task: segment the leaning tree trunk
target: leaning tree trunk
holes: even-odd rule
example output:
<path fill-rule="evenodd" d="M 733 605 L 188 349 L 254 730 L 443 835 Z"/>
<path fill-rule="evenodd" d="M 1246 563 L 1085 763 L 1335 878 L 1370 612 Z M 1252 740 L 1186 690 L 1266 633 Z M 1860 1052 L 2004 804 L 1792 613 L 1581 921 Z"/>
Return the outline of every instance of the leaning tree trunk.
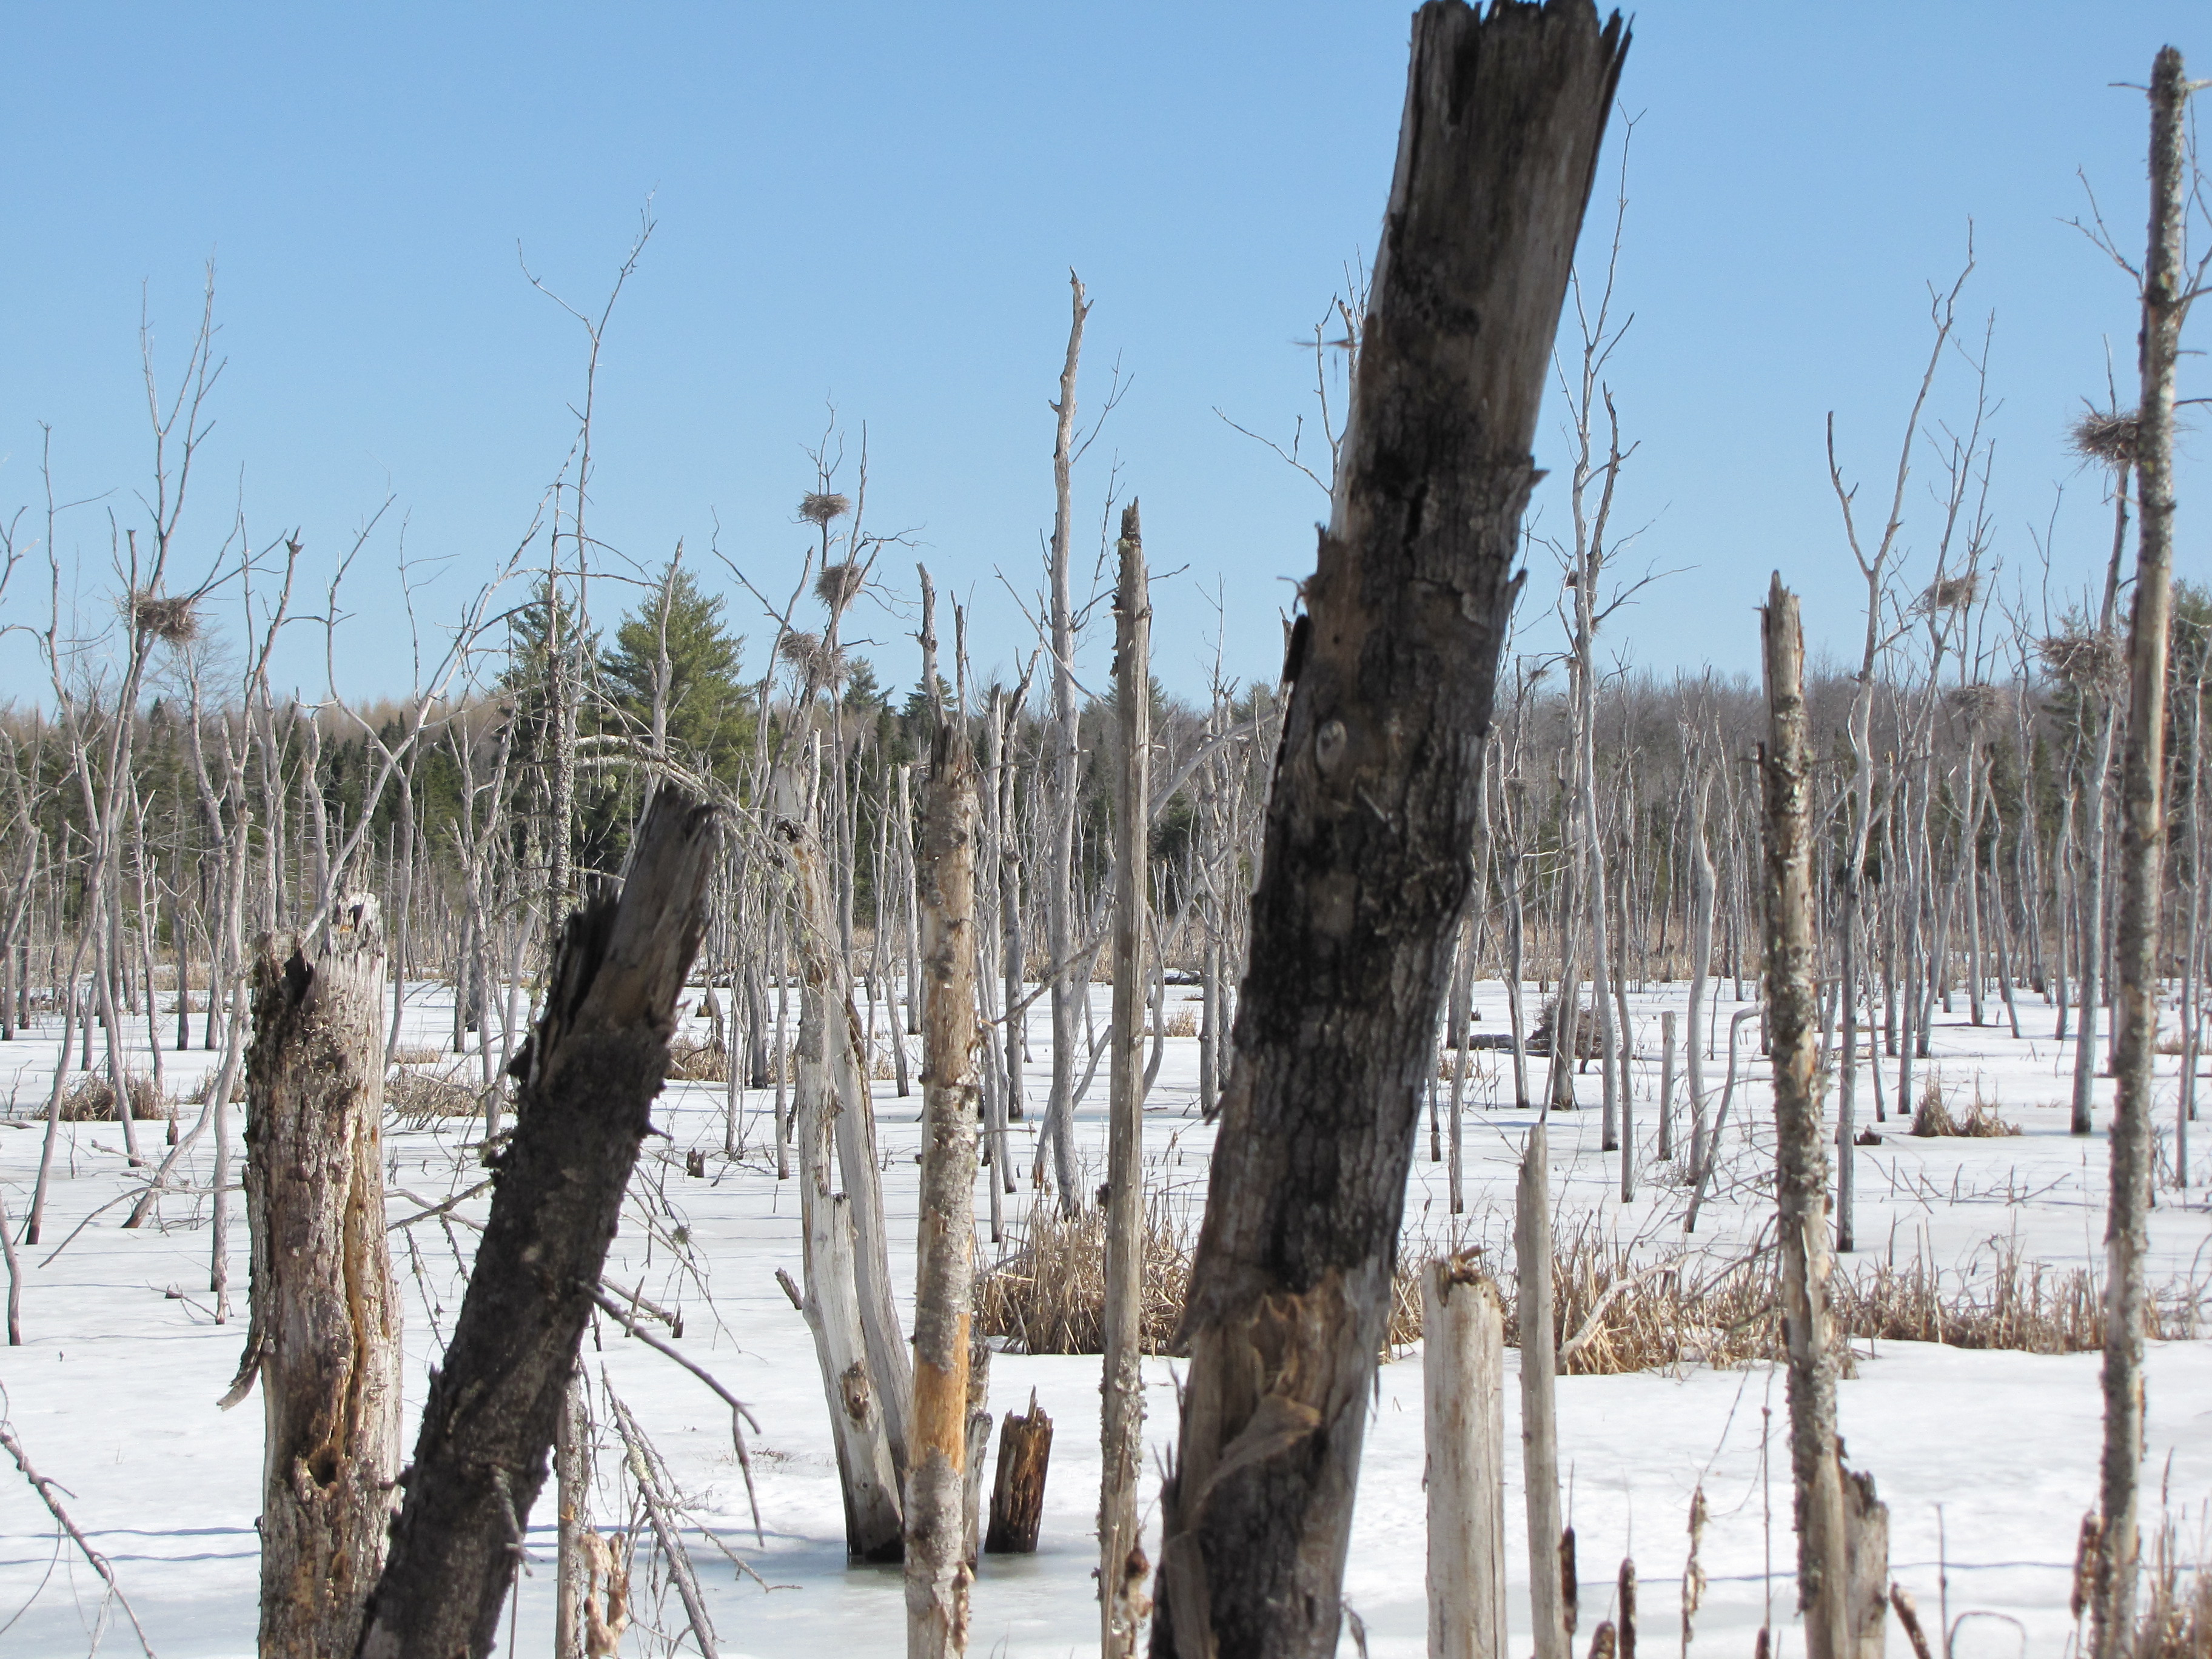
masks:
<path fill-rule="evenodd" d="M 619 894 L 603 890 L 568 919 L 549 980 L 544 1014 L 514 1068 L 520 1080 L 514 1134 L 495 1165 L 493 1206 L 442 1366 L 433 1380 L 386 1569 L 368 1604 L 362 1659 L 444 1659 L 489 1654 L 532 1504 L 544 1481 L 555 1425 L 633 1168 L 665 1077 L 675 1004 L 704 931 L 703 896 L 716 852 L 715 811 L 663 784 L 647 811 Z"/>
<path fill-rule="evenodd" d="M 1365 1413 L 1387 1319 L 1404 1189 L 1457 927 L 1470 890 L 1476 793 L 1524 507 L 1536 473 L 1529 450 L 1572 252 L 1627 38 L 1619 18 L 1601 28 L 1589 0 L 1476 10 L 1433 0 L 1417 15 L 1398 159 L 1356 372 L 1354 410 L 1335 501 L 1285 665 L 1293 685 L 1269 805 L 1217 1148 L 1182 1329 L 1190 1356 L 1176 1464 L 1162 1492 L 1164 1548 L 1152 1651 L 1162 1656 L 1333 1654 Z"/>
<path fill-rule="evenodd" d="M 2152 201 L 2143 285 L 2136 466 L 2140 501 L 2136 580 L 2130 637 L 2130 712 L 2120 782 L 2121 865 L 2117 922 L 2116 1102 L 2112 1129 L 2103 1380 L 2105 1415 L 2101 1474 L 2102 1522 L 2095 1596 L 2097 1659 L 2127 1654 L 2133 1644 L 2138 1547 L 2136 1515 L 2144 1420 L 2143 1334 L 2147 1296 L 2143 1261 L 2151 1172 L 2152 1063 L 2157 1034 L 2158 938 L 2165 830 L 2162 798 L 2173 511 L 2172 455 L 2175 369 L 2189 275 L 2181 262 L 2188 86 L 2179 51 L 2167 46 L 2155 58 L 2150 89 Z"/>
<path fill-rule="evenodd" d="M 965 1557 L 965 1510 L 978 1103 L 975 848 L 978 787 L 963 716 L 940 719 L 926 797 L 919 876 L 924 1042 L 924 1132 L 917 1251 L 914 1392 L 904 1520 L 908 1659 L 940 1659 L 966 1651 L 971 1573 Z M 934 699 L 933 662 L 925 690 Z"/>
<path fill-rule="evenodd" d="M 246 1063 L 246 1191 L 252 1262 L 249 1335 L 238 1376 L 222 1403 L 233 1406 L 260 1379 L 265 1420 L 259 1650 L 269 1659 L 350 1659 L 358 1640 L 366 1597 L 381 1567 L 401 1455 L 401 1310 L 392 1275 L 385 1226 L 380 1133 L 383 1103 L 383 937 L 376 898 L 356 894 L 342 899 L 319 929 L 282 961 L 265 941 L 253 967 L 253 1038 Z"/>
<path fill-rule="evenodd" d="M 1826 1200 L 1827 1170 L 1815 1063 L 1819 1016 L 1809 821 L 1810 766 L 1802 679 L 1802 643 L 1796 598 L 1784 588 L 1777 574 L 1762 620 L 1770 727 L 1764 754 L 1766 979 L 1777 1120 L 1778 1237 L 1798 1552 L 1798 1593 L 1808 1659 L 1851 1659 L 1848 1613 L 1848 1536 L 1837 1437 L 1836 1376 L 1826 1299 L 1830 1255 Z"/>

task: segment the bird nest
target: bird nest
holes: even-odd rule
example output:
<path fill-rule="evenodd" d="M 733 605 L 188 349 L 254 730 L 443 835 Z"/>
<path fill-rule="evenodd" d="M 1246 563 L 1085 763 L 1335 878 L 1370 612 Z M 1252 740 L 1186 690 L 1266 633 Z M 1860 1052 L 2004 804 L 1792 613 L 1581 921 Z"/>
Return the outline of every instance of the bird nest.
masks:
<path fill-rule="evenodd" d="M 850 498 L 842 493 L 811 492 L 803 497 L 799 508 L 799 516 L 802 520 L 823 527 L 852 510 Z"/>
<path fill-rule="evenodd" d="M 823 604 L 834 612 L 842 611 L 861 591 L 866 573 L 859 562 L 847 562 L 825 566 L 817 579 L 814 592 Z"/>
<path fill-rule="evenodd" d="M 201 623 L 191 598 L 163 596 L 143 589 L 130 595 L 125 610 L 136 631 L 173 647 L 187 644 L 198 637 Z"/>
<path fill-rule="evenodd" d="M 2003 702 L 2003 695 L 1997 687 L 1984 684 L 1969 684 L 1954 688 L 1949 694 L 1949 702 L 1954 711 L 1970 725 L 1977 726 L 1996 712 Z"/>
<path fill-rule="evenodd" d="M 842 648 L 831 650 L 821 635 L 795 629 L 783 635 L 777 648 L 785 660 L 817 684 L 830 683 L 841 678 L 847 655 Z"/>
<path fill-rule="evenodd" d="M 2124 648 L 2117 635 L 2106 630 L 2073 629 L 2040 640 L 2037 648 L 2049 673 L 2076 691 L 2112 692 L 2124 682 L 2126 669 Z"/>
<path fill-rule="evenodd" d="M 1956 577 L 1938 579 L 1924 592 L 1918 607 L 1923 613 L 1931 614 L 1963 609 L 1972 605 L 1978 595 L 1979 578 L 1977 573 L 1971 572 Z"/>
<path fill-rule="evenodd" d="M 2134 465 L 2137 456 L 2139 416 L 2136 411 L 2100 410 L 2092 406 L 2075 420 L 2068 434 L 2070 445 L 2082 457 L 2117 469 Z"/>

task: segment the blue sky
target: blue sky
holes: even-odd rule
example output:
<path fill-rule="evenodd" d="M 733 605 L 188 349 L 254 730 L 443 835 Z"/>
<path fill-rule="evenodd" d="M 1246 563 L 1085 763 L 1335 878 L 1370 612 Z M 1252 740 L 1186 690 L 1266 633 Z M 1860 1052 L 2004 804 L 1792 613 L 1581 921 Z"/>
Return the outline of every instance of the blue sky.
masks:
<path fill-rule="evenodd" d="M 1320 492 L 1214 414 L 1284 437 L 1310 407 L 1311 364 L 1295 347 L 1373 241 L 1402 100 L 1407 4 L 890 5 L 15 6 L 1 79 L 0 507 L 38 501 L 40 422 L 50 424 L 60 493 L 106 499 L 70 516 L 57 543 L 90 595 L 106 568 L 109 507 L 130 523 L 149 464 L 137 336 L 143 294 L 164 370 L 179 362 L 212 257 L 226 368 L 184 556 L 204 561 L 241 507 L 258 539 L 300 526 L 314 562 L 331 559 L 389 495 L 396 501 L 347 584 L 337 672 L 349 696 L 405 689 L 397 551 L 447 573 L 416 600 L 428 620 L 451 614 L 518 538 L 568 453 L 584 361 L 579 331 L 524 281 L 516 255 L 580 302 L 602 296 L 650 192 L 659 227 L 611 325 L 600 380 L 595 532 L 641 568 L 657 566 L 678 541 L 750 632 L 758 612 L 705 553 L 711 538 L 767 590 L 788 589 L 806 538 L 792 516 L 833 405 L 852 455 L 866 428 L 874 527 L 909 529 L 942 589 L 972 601 L 978 669 L 1012 668 L 1029 627 L 1000 579 L 1030 594 L 1051 516 L 1051 396 L 1075 266 L 1093 295 L 1082 401 L 1096 411 L 1118 359 L 1127 392 L 1077 476 L 1079 549 L 1088 569 L 1110 475 L 1141 496 L 1158 590 L 1157 669 L 1177 691 L 1202 690 L 1218 647 L 1230 678 L 1273 674 L 1291 580 L 1310 569 Z M 2128 398 L 2136 316 L 2128 280 L 2071 228 L 2087 170 L 2124 245 L 2142 240 L 2144 111 L 2136 82 L 2167 40 L 2212 64 L 2212 16 L 2200 5 L 1662 3 L 1638 11 L 1621 105 L 1635 121 L 1619 302 L 1636 318 L 1609 374 L 1635 454 L 1620 487 L 1620 523 L 1645 527 L 1623 566 L 1669 571 L 1607 629 L 1611 650 L 1656 670 L 1754 663 L 1754 605 L 1774 567 L 1802 592 L 1814 638 L 1850 649 L 1861 599 L 1825 474 L 1822 422 L 1834 410 L 1847 469 L 1881 495 L 1927 343 L 1927 283 L 1956 275 L 1972 220 L 1978 264 L 1962 305 L 1973 338 L 1993 313 L 1994 550 L 2039 607 L 2043 580 L 2029 531 L 2051 524 L 2058 588 L 2079 587 L 2100 556 L 2106 514 L 2060 440 L 2082 396 L 2102 394 L 2108 343 Z M 2180 569 L 2203 579 L 2203 422 L 2185 444 Z M 915 678 L 909 617 L 876 606 L 858 619 L 888 682 Z M 0 646 L 0 696 L 36 694 L 36 668 L 19 639 Z M 300 634 L 283 669 L 309 696 L 323 689 L 321 641 Z M 1930 412 L 1955 423 L 1971 413 L 1967 374 L 1951 364 Z M 1905 540 L 1923 554 L 1932 535 L 1923 453 Z M 40 620 L 45 583 L 18 577 L 6 620 Z M 1548 416 L 1537 459 L 1563 470 L 1566 447 Z M 1583 252 L 1610 220 L 1609 161 Z M 1564 526 L 1555 490 L 1540 500 L 1539 533 Z M 1540 555 L 1529 604 L 1554 592 Z M 1524 644 L 1553 637 L 1531 609 Z"/>

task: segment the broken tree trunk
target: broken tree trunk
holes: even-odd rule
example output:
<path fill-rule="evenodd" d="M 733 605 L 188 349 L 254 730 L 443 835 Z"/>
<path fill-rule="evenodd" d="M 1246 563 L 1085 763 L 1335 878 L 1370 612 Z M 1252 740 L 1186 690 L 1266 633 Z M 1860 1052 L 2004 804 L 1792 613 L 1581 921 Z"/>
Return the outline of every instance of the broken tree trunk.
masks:
<path fill-rule="evenodd" d="M 2143 279 L 2136 465 L 2140 504 L 2136 577 L 2129 642 L 2130 712 L 2119 782 L 2121 864 L 2116 923 L 2116 1101 L 2112 1127 L 2103 1381 L 2105 1413 L 2100 1490 L 2102 1516 L 2096 1597 L 2096 1659 L 2126 1654 L 2133 1643 L 2138 1553 L 2138 1488 L 2145 1407 L 2142 1370 L 2147 1291 L 2143 1261 L 2153 1166 L 2152 1066 L 2158 1027 L 2159 934 L 2165 832 L 2162 795 L 2174 503 L 2172 459 L 2176 363 L 2191 276 L 2183 262 L 2188 84 L 2180 52 L 2166 46 L 2155 59 L 2149 90 L 2152 199 Z"/>
<path fill-rule="evenodd" d="M 1137 1491 L 1143 1448 L 1144 1401 L 1140 1346 L 1144 1218 L 1142 1121 L 1145 1086 L 1142 1045 L 1147 975 L 1146 928 L 1149 903 L 1150 607 L 1138 505 L 1133 499 L 1123 512 L 1121 529 L 1115 686 L 1119 747 L 1114 846 L 1117 876 L 1113 918 L 1110 1081 L 1105 1253 L 1100 1522 L 1102 1653 L 1108 1659 L 1133 1659 L 1147 1604 L 1143 1589 L 1150 1568 L 1141 1547 Z"/>
<path fill-rule="evenodd" d="M 1423 1274 L 1424 1407 L 1427 1535 L 1428 1650 L 1431 1659 L 1506 1659 L 1502 1312 L 1496 1288 L 1468 1254 L 1429 1262 Z"/>
<path fill-rule="evenodd" d="M 493 1206 L 442 1368 L 434 1376 L 386 1567 L 368 1608 L 362 1659 L 444 1659 L 489 1653 L 501 1604 L 522 1549 L 522 1529 L 545 1477 L 548 1451 L 624 1193 L 665 1075 L 676 1000 L 704 931 L 703 896 L 718 843 L 714 811 L 664 783 L 647 811 L 618 893 L 603 890 L 568 919 L 550 976 L 544 1014 L 513 1068 L 520 1082 L 514 1134 L 495 1164 Z"/>
<path fill-rule="evenodd" d="M 1034 1389 L 1026 1414 L 1008 1412 L 1004 1420 L 984 1549 L 990 1553 L 1035 1553 L 1037 1547 L 1053 1434 L 1052 1419 L 1036 1402 Z"/>
<path fill-rule="evenodd" d="M 1564 289 L 1627 36 L 1619 19 L 1601 27 L 1589 0 L 1476 10 L 1433 0 L 1417 14 L 1399 155 L 1357 364 L 1353 411 L 1332 514 L 1290 649 L 1291 695 L 1269 805 L 1219 1133 L 1183 1327 L 1191 1358 L 1176 1463 L 1162 1492 L 1164 1548 L 1152 1646 L 1159 1656 L 1333 1654 L 1366 1408 L 1386 1322 L 1407 1168 L 1455 934 L 1471 883 L 1477 790 L 1523 510 L 1536 471 L 1529 452 Z"/>
<path fill-rule="evenodd" d="M 971 1573 L 965 1559 L 965 1468 L 969 1428 L 978 1096 L 975 1057 L 980 1037 L 975 1004 L 975 847 L 978 786 L 964 719 L 956 716 L 937 723 L 917 869 L 922 973 L 924 1129 L 917 1250 L 911 1461 L 905 1493 L 905 1577 L 908 1659 L 941 1659 L 966 1651 Z"/>
<path fill-rule="evenodd" d="M 1778 1237 L 1798 1553 L 1798 1594 L 1808 1659 L 1850 1659 L 1848 1534 L 1837 1437 L 1836 1375 L 1826 1298 L 1831 1256 L 1826 1206 L 1827 1166 L 1815 1066 L 1819 1025 L 1816 945 L 1812 892 L 1807 714 L 1802 684 L 1803 647 L 1796 600 L 1775 574 L 1762 618 L 1770 732 L 1764 750 L 1765 975 L 1777 1119 Z"/>
<path fill-rule="evenodd" d="M 376 898 L 364 894 L 343 897 L 319 929 L 282 959 L 264 939 L 252 972 L 253 1035 L 246 1061 L 246 1192 L 252 1263 L 250 1329 L 239 1376 L 222 1403 L 233 1406 L 260 1378 L 265 1420 L 259 1650 L 270 1659 L 350 1659 L 359 1638 L 364 1603 L 382 1565 L 401 1453 L 401 1315 L 386 1242 L 382 1158 L 384 941 Z"/>

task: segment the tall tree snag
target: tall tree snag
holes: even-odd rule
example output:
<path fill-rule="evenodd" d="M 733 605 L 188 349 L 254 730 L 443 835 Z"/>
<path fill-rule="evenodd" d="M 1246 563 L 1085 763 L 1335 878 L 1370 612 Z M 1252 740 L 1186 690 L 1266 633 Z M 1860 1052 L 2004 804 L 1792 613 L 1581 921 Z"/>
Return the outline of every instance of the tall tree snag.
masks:
<path fill-rule="evenodd" d="M 924 1124 L 916 1273 L 914 1394 L 904 1517 L 908 1659 L 940 1659 L 966 1651 L 971 1574 L 964 1547 L 978 1109 L 975 866 L 977 780 L 963 718 L 938 720 L 917 868 L 921 964 L 927 987 L 922 1000 Z M 933 662 L 924 689 L 934 696 Z"/>
<path fill-rule="evenodd" d="M 1628 36 L 1618 16 L 1601 27 L 1590 0 L 1497 4 L 1481 14 L 1455 0 L 1431 0 L 1415 17 L 1407 96 L 1332 515 L 1291 647 L 1292 689 L 1267 810 L 1246 974 L 1183 1332 L 1191 1357 L 1176 1464 L 1163 1489 L 1164 1548 L 1152 1650 L 1158 1656 L 1328 1655 L 1338 1641 L 1341 1579 L 1367 1404 L 1385 1327 L 1407 1174 L 1457 927 L 1471 887 L 1477 792 L 1522 514 L 1536 473 L 1529 450 L 1575 243 Z"/>
<path fill-rule="evenodd" d="M 2138 1553 L 2137 1504 L 2145 1406 L 2142 1366 L 2147 1290 L 2143 1262 L 2152 1165 L 2152 1065 L 2158 1026 L 2158 941 L 2165 832 L 2162 797 L 2174 505 L 2172 459 L 2176 363 L 2191 278 L 2183 264 L 2187 83 L 2181 53 L 2169 46 L 2157 54 L 2149 89 L 2151 198 L 2139 349 L 2142 389 L 2136 441 L 2139 517 L 2136 574 L 2129 644 L 2130 712 L 2120 779 L 2121 866 L 2116 922 L 2116 1101 L 2110 1136 L 2100 1534 L 2094 1620 L 2097 1659 L 2126 1654 L 2133 1642 Z"/>
<path fill-rule="evenodd" d="M 704 932 L 703 897 L 718 845 L 714 811 L 664 783 L 649 805 L 618 892 L 603 890 L 568 919 L 550 975 L 543 1016 L 511 1069 L 520 1083 L 514 1135 L 495 1165 L 492 1208 L 442 1369 L 434 1373 L 388 1560 L 368 1607 L 360 1650 L 362 1659 L 443 1659 L 489 1654 L 532 1506 L 543 1483 L 557 1416 L 650 1113 L 664 1081 L 676 1001 Z"/>
<path fill-rule="evenodd" d="M 1763 750 L 1765 971 L 1777 1124 L 1778 1240 L 1798 1554 L 1798 1595 L 1808 1659 L 1850 1659 L 1848 1536 L 1837 1431 L 1836 1375 L 1826 1298 L 1831 1260 L 1826 1199 L 1827 1166 L 1816 1066 L 1820 1024 L 1811 877 L 1810 769 L 1802 678 L 1803 645 L 1796 599 L 1775 574 L 1761 621 L 1770 732 Z"/>
<path fill-rule="evenodd" d="M 259 1377 L 265 1420 L 259 1651 L 271 1659 L 349 1659 L 359 1636 L 363 1605 L 381 1566 L 401 1453 L 400 1315 L 386 1240 L 382 1157 L 384 943 L 377 899 L 363 893 L 343 897 L 312 938 L 297 943 L 284 959 L 264 937 L 252 971 L 253 1039 L 246 1059 L 246 1194 L 252 1265 L 250 1331 L 238 1376 L 222 1403 L 234 1405 Z"/>
<path fill-rule="evenodd" d="M 1150 828 L 1150 607 L 1138 503 L 1133 500 L 1121 514 L 1114 686 L 1119 744 L 1114 844 L 1116 872 L 1112 941 L 1112 1005 L 1104 1294 L 1100 1524 L 1102 1652 L 1109 1659 L 1133 1659 L 1146 1606 L 1143 1588 L 1150 1569 L 1141 1549 L 1137 1496 L 1145 1416 L 1140 1346 L 1144 1218 L 1142 1118 L 1146 1083 L 1142 1044 L 1146 1001 Z"/>

